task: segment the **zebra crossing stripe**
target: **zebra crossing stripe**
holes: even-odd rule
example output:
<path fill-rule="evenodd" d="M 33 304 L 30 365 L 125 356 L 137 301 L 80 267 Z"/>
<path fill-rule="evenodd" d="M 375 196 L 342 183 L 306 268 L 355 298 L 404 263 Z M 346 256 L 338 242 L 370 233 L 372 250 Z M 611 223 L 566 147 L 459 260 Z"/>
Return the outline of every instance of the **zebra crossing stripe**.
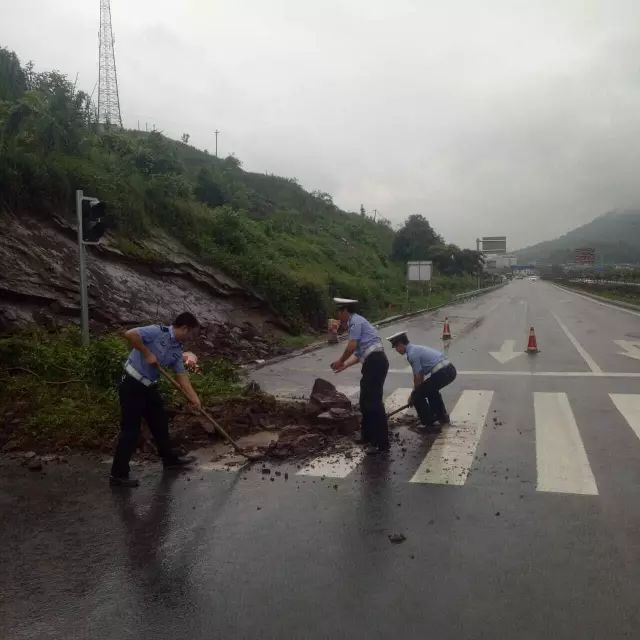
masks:
<path fill-rule="evenodd" d="M 494 392 L 487 390 L 464 390 L 450 415 L 451 423 L 437 438 L 410 481 L 416 483 L 464 485 L 472 465 L 476 449 L 482 433 Z"/>
<path fill-rule="evenodd" d="M 345 478 L 362 462 L 366 455 L 362 448 L 354 446 L 352 450 L 346 453 L 337 453 L 319 456 L 310 461 L 305 467 L 298 471 L 296 475 L 320 477 L 333 478 Z"/>
<path fill-rule="evenodd" d="M 598 490 L 569 401 L 565 393 L 545 392 L 534 392 L 534 404 L 536 435 L 537 491 L 592 495 L 598 495 Z"/>
<path fill-rule="evenodd" d="M 623 416 L 638 438 L 640 438 L 640 394 L 615 394 L 611 393 L 610 397 L 617 409 Z"/>

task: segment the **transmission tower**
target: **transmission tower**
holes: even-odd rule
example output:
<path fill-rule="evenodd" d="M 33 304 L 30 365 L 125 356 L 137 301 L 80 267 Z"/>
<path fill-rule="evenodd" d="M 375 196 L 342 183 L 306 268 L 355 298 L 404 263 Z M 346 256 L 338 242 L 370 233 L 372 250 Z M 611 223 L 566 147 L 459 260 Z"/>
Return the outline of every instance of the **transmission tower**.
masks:
<path fill-rule="evenodd" d="M 112 29 L 110 0 L 100 0 L 99 61 L 98 113 L 97 117 L 98 123 L 107 126 L 116 126 L 122 128 L 114 47 L 114 41 Z"/>

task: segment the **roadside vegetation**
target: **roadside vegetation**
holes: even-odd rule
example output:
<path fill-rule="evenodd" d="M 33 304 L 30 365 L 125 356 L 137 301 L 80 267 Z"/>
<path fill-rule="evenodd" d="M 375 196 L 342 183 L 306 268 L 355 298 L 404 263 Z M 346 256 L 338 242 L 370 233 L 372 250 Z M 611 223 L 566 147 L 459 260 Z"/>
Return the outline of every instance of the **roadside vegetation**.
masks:
<path fill-rule="evenodd" d="M 331 311 L 330 298 L 335 295 L 358 298 L 366 315 L 381 317 L 391 308 L 406 308 L 405 273 L 407 260 L 432 259 L 435 266 L 434 289 L 461 290 L 468 282 L 464 275 L 477 273 L 480 266 L 479 254 L 445 243 L 422 215 L 410 216 L 404 228 L 395 233 L 387 219 L 370 216 L 363 205 L 358 213 L 341 211 L 326 192 L 306 192 L 294 179 L 243 171 L 239 160 L 232 155 L 221 160 L 189 145 L 187 133 L 179 143 L 159 133 L 98 128 L 90 98 L 57 72 L 36 73 L 31 63 L 23 67 L 14 53 L 0 48 L 0 208 L 45 216 L 60 215 L 72 218 L 74 191 L 78 188 L 107 202 L 112 219 L 112 241 L 125 253 L 148 261 L 163 260 L 138 243 L 158 229 L 168 232 L 203 262 L 216 266 L 266 298 L 296 331 L 324 328 Z"/>
<path fill-rule="evenodd" d="M 640 306 L 640 277 L 636 283 L 630 280 L 616 282 L 615 280 L 606 281 L 591 279 L 580 280 L 571 278 L 573 279 L 556 279 L 558 284 L 613 300 L 638 305 Z"/>
<path fill-rule="evenodd" d="M 113 437 L 117 434 L 119 422 L 119 407 L 117 389 L 127 351 L 124 340 L 114 333 L 94 338 L 88 348 L 82 348 L 79 331 L 73 327 L 54 334 L 37 329 L 0 337 L 0 411 L 4 421 L 0 433 L 0 448 L 46 448 L 55 450 L 65 446 L 86 449 L 99 449 L 110 444 Z M 211 359 L 202 363 L 202 372 L 192 376 L 192 383 L 204 402 L 209 405 L 240 396 L 242 389 L 237 371 L 229 362 L 219 359 Z M 171 407 L 175 408 L 185 405 L 182 396 L 162 380 L 161 385 Z"/>
<path fill-rule="evenodd" d="M 36 72 L 31 62 L 23 66 L 14 53 L 0 47 L 0 212 L 26 213 L 44 220 L 56 215 L 74 221 L 74 193 L 77 188 L 106 202 L 111 221 L 109 240 L 126 255 L 152 263 L 164 260 L 141 242 L 160 229 L 182 243 L 196 258 L 223 271 L 267 300 L 292 328 L 289 347 L 306 345 L 318 331 L 321 335 L 333 310 L 332 296 L 358 298 L 362 312 L 373 320 L 446 302 L 457 293 L 476 288 L 483 261 L 478 253 L 446 243 L 422 214 L 411 215 L 402 229 L 395 231 L 388 220 L 369 214 L 363 204 L 357 213 L 340 210 L 327 192 L 306 192 L 295 179 L 244 171 L 237 157 L 217 158 L 190 145 L 186 132 L 178 142 L 157 131 L 146 132 L 98 127 L 91 98 L 58 72 Z M 89 349 L 83 349 L 74 328 L 52 335 L 36 329 L 0 338 L 0 414 L 4 416 L 0 446 L 67 445 L 94 449 L 117 432 L 118 416 L 116 387 L 126 353 L 121 338 L 109 334 L 94 339 Z M 235 368 L 220 359 L 204 363 L 203 373 L 195 378 L 195 387 L 208 404 L 241 392 Z M 433 260 L 434 274 L 430 290 L 421 283 L 412 283 L 407 297 L 405 274 L 407 260 Z M 166 390 L 173 402 L 178 402 L 170 388 Z"/>

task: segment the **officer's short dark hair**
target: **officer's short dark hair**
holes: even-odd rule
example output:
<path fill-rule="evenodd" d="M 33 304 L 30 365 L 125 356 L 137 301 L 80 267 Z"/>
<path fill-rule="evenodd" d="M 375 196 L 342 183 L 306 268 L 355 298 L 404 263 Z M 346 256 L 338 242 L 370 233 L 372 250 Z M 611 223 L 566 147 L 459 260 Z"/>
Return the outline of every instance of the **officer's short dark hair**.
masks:
<path fill-rule="evenodd" d="M 392 345 L 394 347 L 398 344 L 408 345 L 409 344 L 409 340 L 406 334 L 399 336 L 393 340 Z"/>
<path fill-rule="evenodd" d="M 193 314 L 189 312 L 183 312 L 178 315 L 175 319 L 173 323 L 173 327 L 187 327 L 190 329 L 194 329 L 200 326 L 199 322 Z"/>

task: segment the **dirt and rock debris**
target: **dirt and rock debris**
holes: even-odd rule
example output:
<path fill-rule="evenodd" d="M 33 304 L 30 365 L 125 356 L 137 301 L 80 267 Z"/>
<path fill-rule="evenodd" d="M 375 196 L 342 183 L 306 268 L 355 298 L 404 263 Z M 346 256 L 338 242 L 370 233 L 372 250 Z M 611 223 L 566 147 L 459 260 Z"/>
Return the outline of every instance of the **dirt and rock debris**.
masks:
<path fill-rule="evenodd" d="M 222 356 L 236 363 L 246 364 L 285 352 L 278 339 L 289 331 L 287 323 L 262 297 L 214 267 L 197 260 L 173 238 L 158 231 L 151 237 L 133 242 L 139 257 L 121 252 L 115 238 L 107 235 L 100 245 L 88 249 L 88 287 L 91 330 L 97 333 L 157 322 L 169 322 L 185 309 L 193 312 L 203 323 L 203 331 L 197 345 L 199 355 Z M 72 224 L 62 216 L 43 218 L 24 212 L 19 216 L 4 212 L 1 217 L 0 248 L 0 293 L 4 301 L 0 311 L 0 332 L 36 324 L 53 331 L 70 324 L 77 324 L 79 316 L 79 295 L 76 232 Z"/>
<path fill-rule="evenodd" d="M 236 399 L 206 409 L 247 452 L 261 454 L 265 460 L 279 461 L 290 460 L 302 460 L 320 452 L 327 453 L 349 452 L 353 445 L 351 437 L 359 427 L 359 413 L 353 406 L 347 396 L 337 391 L 331 383 L 322 379 L 316 379 L 308 402 L 282 400 L 256 390 L 240 400 Z M 179 451 L 185 452 L 196 449 L 209 447 L 220 438 L 207 432 L 208 424 L 204 417 L 186 410 L 172 412 L 171 440 Z M 142 458 L 154 459 L 155 455 L 153 441 L 144 427 L 139 452 Z M 242 457 L 222 451 L 216 457 L 228 461 L 229 466 L 234 466 L 242 462 Z M 262 473 L 268 475 L 272 472 L 266 467 Z M 217 461 L 215 454 L 209 461 Z"/>

